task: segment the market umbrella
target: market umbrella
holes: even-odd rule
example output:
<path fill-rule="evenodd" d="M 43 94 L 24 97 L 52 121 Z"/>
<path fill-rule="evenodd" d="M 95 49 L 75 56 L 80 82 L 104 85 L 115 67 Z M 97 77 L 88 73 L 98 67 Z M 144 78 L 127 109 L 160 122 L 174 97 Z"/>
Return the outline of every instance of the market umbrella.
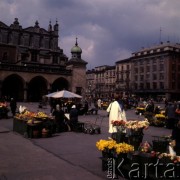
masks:
<path fill-rule="evenodd" d="M 81 98 L 83 97 L 79 95 L 72 92 L 66 90 L 62 90 L 62 91 L 55 92 L 45 95 L 46 97 L 57 98 Z"/>

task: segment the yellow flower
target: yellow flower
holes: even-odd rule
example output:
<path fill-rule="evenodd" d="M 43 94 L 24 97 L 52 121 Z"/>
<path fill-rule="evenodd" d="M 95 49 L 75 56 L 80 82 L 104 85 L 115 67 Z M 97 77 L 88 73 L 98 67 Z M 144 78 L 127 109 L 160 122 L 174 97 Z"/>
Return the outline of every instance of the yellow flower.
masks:
<path fill-rule="evenodd" d="M 123 153 L 127 153 L 135 151 L 134 150 L 134 146 L 128 144 L 123 142 L 124 143 L 119 143 L 117 144 L 115 140 L 112 139 L 108 140 L 101 140 L 103 139 L 99 140 L 100 141 L 96 142 L 96 147 L 99 149 L 97 150 L 104 151 L 107 149 L 110 150 L 114 149 L 117 154 Z"/>

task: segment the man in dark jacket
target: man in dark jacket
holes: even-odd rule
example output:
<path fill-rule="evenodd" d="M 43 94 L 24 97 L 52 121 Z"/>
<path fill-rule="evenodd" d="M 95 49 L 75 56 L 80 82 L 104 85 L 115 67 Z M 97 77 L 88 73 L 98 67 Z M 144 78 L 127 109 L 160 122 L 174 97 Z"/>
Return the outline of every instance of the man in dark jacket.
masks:
<path fill-rule="evenodd" d="M 70 124 L 72 131 L 77 124 L 78 122 L 78 110 L 77 110 L 75 105 L 73 105 L 70 111 L 69 117 L 70 119 Z"/>
<path fill-rule="evenodd" d="M 166 128 L 171 129 L 173 129 L 176 121 L 176 116 L 175 112 L 176 108 L 174 103 L 170 102 L 169 102 L 165 110 L 165 114 L 167 117 Z"/>
<path fill-rule="evenodd" d="M 55 116 L 55 121 L 57 132 L 62 132 L 66 130 L 66 125 L 64 120 L 65 118 L 64 112 L 58 103 L 56 106 L 56 109 L 54 110 L 52 115 Z"/>
<path fill-rule="evenodd" d="M 180 119 L 177 124 L 177 126 L 176 124 L 172 131 L 172 138 L 175 142 L 175 146 L 174 149 L 176 153 L 177 156 L 180 156 Z"/>
<path fill-rule="evenodd" d="M 14 98 L 11 98 L 10 105 L 11 111 L 13 115 L 14 116 L 16 112 L 17 104 Z"/>

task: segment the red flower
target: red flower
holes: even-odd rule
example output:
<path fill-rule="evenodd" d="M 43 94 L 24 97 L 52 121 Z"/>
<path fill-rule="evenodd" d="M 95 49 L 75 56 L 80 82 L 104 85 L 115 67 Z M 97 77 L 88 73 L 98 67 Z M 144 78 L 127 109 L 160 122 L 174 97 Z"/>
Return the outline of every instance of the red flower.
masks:
<path fill-rule="evenodd" d="M 126 122 L 123 120 L 112 120 L 112 122 L 111 122 L 113 126 L 125 126 Z"/>

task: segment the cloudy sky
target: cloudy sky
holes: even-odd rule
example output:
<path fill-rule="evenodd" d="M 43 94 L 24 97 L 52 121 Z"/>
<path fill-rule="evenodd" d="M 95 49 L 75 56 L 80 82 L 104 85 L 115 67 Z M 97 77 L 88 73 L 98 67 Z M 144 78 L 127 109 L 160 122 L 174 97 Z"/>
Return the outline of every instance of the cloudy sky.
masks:
<path fill-rule="evenodd" d="M 31 26 L 34 26 L 35 21 L 38 20 L 40 28 L 48 29 L 49 20 L 54 25 L 57 18 L 60 27 L 59 36 L 59 46 L 63 49 L 65 54 L 70 58 L 71 56 L 70 49 L 74 46 L 76 37 L 78 37 L 78 44 L 82 49 L 82 59 L 88 62 L 87 68 L 91 69 L 97 66 L 106 65 L 114 65 L 116 61 L 122 60 L 130 57 L 132 53 L 139 50 L 143 47 L 149 47 L 153 45 L 159 44 L 160 41 L 168 41 L 180 43 L 180 0 L 0 0 L 0 21 L 1 21 L 8 25 L 12 24 L 14 22 L 14 18 L 18 18 L 20 25 L 24 28 Z"/>

